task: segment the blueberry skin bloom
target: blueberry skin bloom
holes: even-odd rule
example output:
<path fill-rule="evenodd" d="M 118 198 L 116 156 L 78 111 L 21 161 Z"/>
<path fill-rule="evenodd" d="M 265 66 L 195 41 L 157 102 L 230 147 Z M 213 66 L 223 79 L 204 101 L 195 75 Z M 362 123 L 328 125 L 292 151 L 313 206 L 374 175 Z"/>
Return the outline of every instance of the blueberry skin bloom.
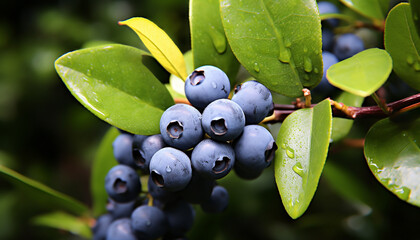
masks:
<path fill-rule="evenodd" d="M 113 218 L 111 215 L 112 214 L 106 214 L 102 215 L 97 218 L 95 223 L 93 227 L 92 226 L 93 240 L 105 240 L 107 233 L 107 231 L 109 227 L 112 222 Z"/>
<path fill-rule="evenodd" d="M 133 153 L 132 151 L 133 135 L 123 133 L 117 136 L 117 137 L 112 144 L 114 157 L 118 162 L 118 163 L 130 166 L 131 167 L 135 168 L 136 166 L 134 162 Z"/>
<path fill-rule="evenodd" d="M 114 220 L 116 221 L 112 222 L 108 229 L 107 233 L 106 240 L 137 240 L 137 238 L 134 234 L 131 228 L 131 222 L 130 218 L 121 218 L 123 219 Z"/>
<path fill-rule="evenodd" d="M 157 239 L 165 234 L 167 230 L 167 222 L 166 217 L 163 211 L 156 207 L 144 205 L 138 207 L 132 212 L 131 217 L 131 226 L 135 235 L 140 239 L 149 240 Z"/>
<path fill-rule="evenodd" d="M 243 178 L 252 179 L 258 177 L 265 168 L 269 166 L 274 157 L 274 154 L 277 149 L 277 146 L 272 136 L 268 130 L 263 127 L 259 125 L 249 125 L 245 127 L 243 133 L 240 138 L 237 139 L 234 144 L 235 156 L 235 170 L 238 175 Z"/>
<path fill-rule="evenodd" d="M 233 148 L 229 144 L 221 142 L 214 141 L 210 139 L 204 139 L 195 147 L 192 153 L 191 158 L 193 169 L 201 175 L 213 179 L 219 179 L 227 175 L 233 167 L 235 158 L 235 154 Z"/>
<path fill-rule="evenodd" d="M 209 199 L 201 204 L 201 207 L 205 212 L 210 213 L 218 213 L 222 212 L 227 208 L 229 201 L 229 196 L 228 191 L 223 187 L 218 185 L 213 188 L 213 189 L 212 193 Z"/>
<path fill-rule="evenodd" d="M 168 231 L 167 235 L 168 239 L 180 237 L 183 237 L 185 233 L 189 231 L 194 223 L 195 213 L 194 208 L 188 202 L 181 200 L 176 201 L 171 203 L 166 205 L 164 211 L 166 215 L 168 223 Z"/>
<path fill-rule="evenodd" d="M 207 65 L 196 68 L 187 78 L 185 82 L 185 93 L 187 98 L 191 104 L 195 107 L 199 109 L 203 109 L 210 103 L 215 100 L 229 97 L 230 89 L 230 82 L 228 77 L 223 71 L 216 67 Z"/>
<path fill-rule="evenodd" d="M 348 58 L 364 50 L 365 49 L 364 44 L 362 39 L 356 35 L 351 33 L 346 33 L 348 34 L 343 34 L 337 37 L 335 43 L 334 47 L 333 52 L 340 61 Z"/>
<path fill-rule="evenodd" d="M 140 148 L 133 151 L 135 164 L 141 170 L 147 172 L 149 172 L 149 167 L 150 161 L 152 157 L 157 151 L 166 146 L 166 145 L 160 133 L 155 135 L 151 135 L 144 139 L 142 143 Z"/>
<path fill-rule="evenodd" d="M 170 191 L 178 191 L 183 189 L 187 186 L 191 179 L 192 175 L 192 170 L 190 158 L 183 152 L 177 149 L 170 147 L 165 147 L 155 153 L 152 158 L 150 162 L 150 176 L 155 184 L 159 187 L 161 187 Z"/>
<path fill-rule="evenodd" d="M 245 115 L 246 124 L 257 124 L 263 120 L 269 113 L 273 104 L 271 92 L 262 84 L 256 81 L 252 80 L 253 81 L 248 81 L 238 86 L 234 96 L 232 97 L 232 101 L 236 102 L 242 109 Z"/>
<path fill-rule="evenodd" d="M 203 135 L 203 130 L 201 126 L 201 114 L 198 110 L 191 106 L 186 104 L 175 104 L 166 110 L 163 114 L 160 120 L 160 129 L 162 137 L 165 143 L 171 146 L 182 150 L 186 150 L 194 146 L 202 139 Z"/>
<path fill-rule="evenodd" d="M 115 201 L 110 198 L 109 197 L 106 206 L 107 211 L 112 215 L 113 219 L 118 219 L 123 218 L 130 217 L 133 210 L 135 206 L 136 202 L 136 200 L 131 201 L 122 203 L 118 202 Z"/>
<path fill-rule="evenodd" d="M 117 165 L 110 169 L 105 178 L 105 189 L 108 194 L 110 198 L 117 202 L 128 202 L 134 200 L 138 195 L 141 191 L 141 183 L 138 175 L 134 169 L 128 166 L 124 165 Z"/>
<path fill-rule="evenodd" d="M 202 126 L 205 132 L 213 139 L 220 141 L 227 141 L 232 140 L 239 136 L 242 132 L 245 125 L 245 116 L 243 111 L 241 107 L 236 103 L 230 100 L 226 99 L 218 99 L 209 104 L 204 110 L 202 117 Z"/>

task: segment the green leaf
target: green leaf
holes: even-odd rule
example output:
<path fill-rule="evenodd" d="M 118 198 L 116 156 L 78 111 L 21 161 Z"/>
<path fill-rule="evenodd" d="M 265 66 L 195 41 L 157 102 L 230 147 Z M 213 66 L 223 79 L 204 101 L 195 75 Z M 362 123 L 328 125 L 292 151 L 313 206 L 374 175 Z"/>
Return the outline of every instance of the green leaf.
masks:
<path fill-rule="evenodd" d="M 409 1 L 412 13 L 413 20 L 415 24 L 417 31 L 418 35 L 420 35 L 420 1 L 416 0 L 411 0 Z"/>
<path fill-rule="evenodd" d="M 201 0 L 190 0 L 190 15 L 189 13 L 190 19 L 191 43 L 194 62 L 194 69 L 204 65 L 212 65 L 219 68 L 225 72 L 233 83 L 239 68 L 239 64 L 232 52 L 226 38 L 220 16 L 219 0 L 209 0 L 205 1 Z"/>
<path fill-rule="evenodd" d="M 169 77 L 169 82 L 172 89 L 174 91 L 178 94 L 180 94 L 182 98 L 186 98 L 185 95 L 185 79 L 181 79 L 175 75 L 171 74 L 170 79 Z M 191 74 L 194 70 L 193 59 L 193 54 L 191 50 L 184 53 L 184 59 L 186 63 L 187 72 Z M 171 95 L 174 96 L 174 93 L 173 95 L 171 91 Z"/>
<path fill-rule="evenodd" d="M 89 224 L 88 219 L 74 216 L 63 212 L 54 212 L 38 216 L 32 219 L 32 223 L 37 225 L 49 227 L 58 229 L 68 231 L 76 235 L 86 238 L 91 238 L 92 236 L 91 230 Z"/>
<path fill-rule="evenodd" d="M 350 131 L 353 124 L 354 120 L 335 117 L 334 117 L 332 121 L 333 122 L 332 127 L 332 134 L 331 138 L 334 142 L 340 140 L 346 136 Z M 338 98 L 337 97 L 336 102 L 342 103 L 346 105 L 346 106 L 359 107 L 363 104 L 364 98 L 356 95 L 354 95 L 348 92 L 342 92 Z"/>
<path fill-rule="evenodd" d="M 271 90 L 287 96 L 294 97 L 302 96 L 302 87 L 315 87 L 322 79 L 321 34 L 321 26 L 316 0 L 280 0 L 276 1 L 270 0 L 247 1 L 235 0 L 220 0 L 222 21 L 230 46 L 239 61 L 251 75 Z"/>
<path fill-rule="evenodd" d="M 369 18 L 381 20 L 385 19 L 384 18 L 384 14 L 383 10 L 384 6 L 385 5 L 383 0 L 340 0 L 342 3 L 351 9 Z"/>
<path fill-rule="evenodd" d="M 415 89 L 420 91 L 420 39 L 413 22 L 412 15 L 409 4 L 401 3 L 391 10 L 387 18 L 385 28 L 385 48 L 392 57 L 394 64 L 393 68 L 395 72 L 402 80 Z"/>
<path fill-rule="evenodd" d="M 120 25 L 126 25 L 136 32 L 136 33 L 147 48 L 156 59 L 169 73 L 174 74 L 181 78 L 185 80 L 187 77 L 186 67 L 182 53 L 176 45 L 166 33 L 154 23 L 147 19 L 139 17 L 135 17 L 124 21 L 119 22 Z"/>
<path fill-rule="evenodd" d="M 340 166 L 331 162 L 327 162 L 324 167 L 322 176 L 328 181 L 328 183 L 335 191 L 346 199 L 354 202 L 363 203 L 369 206 L 373 207 L 377 205 L 369 189 L 364 182 L 360 180 L 360 177 Z"/>
<path fill-rule="evenodd" d="M 66 195 L 51 188 L 41 183 L 20 174 L 0 164 L 0 176 L 1 178 L 14 184 L 21 189 L 24 194 L 27 194 L 28 198 L 39 199 L 43 199 L 43 202 L 48 203 L 51 209 L 61 209 L 66 210 L 79 215 L 87 214 L 89 210 L 87 206 L 71 197 Z"/>
<path fill-rule="evenodd" d="M 327 80 L 333 85 L 343 90 L 359 96 L 365 97 L 371 95 L 385 83 L 389 76 L 392 70 L 392 60 L 388 53 L 384 50 L 376 48 L 372 48 L 363 51 L 351 57 L 333 65 L 327 70 Z"/>
<path fill-rule="evenodd" d="M 59 58 L 55 63 L 56 70 L 70 91 L 84 106 L 101 119 L 114 126 L 132 133 L 148 135 L 159 133 L 159 124 L 160 118 L 164 110 L 174 104 L 173 100 L 167 90 L 142 63 L 143 51 L 132 47 L 121 45 L 109 45 L 80 50 L 68 53 Z"/>
<path fill-rule="evenodd" d="M 371 171 L 375 176 L 378 181 L 402 200 L 420 207 L 420 187 L 419 189 L 420 176 L 419 172 L 420 168 L 420 150 L 419 146 L 420 140 L 420 118 L 413 121 L 405 121 L 400 123 L 391 121 L 388 117 L 375 123 L 369 131 L 365 140 L 365 144 L 364 153 Z"/>
<path fill-rule="evenodd" d="M 305 212 L 311 201 L 315 193 L 327 155 L 331 133 L 332 115 L 330 103 L 328 98 L 312 108 L 298 110 L 287 117 L 281 127 L 277 137 L 277 141 L 280 147 L 276 154 L 274 166 L 276 183 L 284 206 L 289 215 L 294 219 L 298 218 Z"/>
<path fill-rule="evenodd" d="M 110 169 L 118 163 L 114 157 L 112 145 L 113 142 L 120 133 L 116 128 L 110 128 L 102 140 L 99 147 L 97 151 L 92 165 L 90 185 L 91 185 L 91 189 L 93 206 L 93 213 L 95 217 L 96 217 L 106 212 L 106 206 L 108 195 L 105 190 L 105 177 Z"/>

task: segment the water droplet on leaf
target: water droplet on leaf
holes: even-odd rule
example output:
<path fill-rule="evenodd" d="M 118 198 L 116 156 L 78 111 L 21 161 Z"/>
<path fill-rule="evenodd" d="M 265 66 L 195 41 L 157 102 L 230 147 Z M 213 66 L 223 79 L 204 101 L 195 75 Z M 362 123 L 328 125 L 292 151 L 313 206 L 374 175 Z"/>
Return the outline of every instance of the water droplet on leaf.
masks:
<path fill-rule="evenodd" d="M 297 162 L 292 168 L 294 172 L 300 176 L 301 177 L 303 177 L 304 173 L 304 170 L 300 162 Z"/>
<path fill-rule="evenodd" d="M 227 41 L 225 35 L 217 30 L 213 28 L 209 31 L 212 39 L 213 44 L 216 50 L 219 54 L 223 54 L 226 50 L 227 46 Z"/>
<path fill-rule="evenodd" d="M 260 72 L 260 68 L 258 63 L 256 61 L 254 64 L 254 68 L 255 72 L 259 73 Z"/>

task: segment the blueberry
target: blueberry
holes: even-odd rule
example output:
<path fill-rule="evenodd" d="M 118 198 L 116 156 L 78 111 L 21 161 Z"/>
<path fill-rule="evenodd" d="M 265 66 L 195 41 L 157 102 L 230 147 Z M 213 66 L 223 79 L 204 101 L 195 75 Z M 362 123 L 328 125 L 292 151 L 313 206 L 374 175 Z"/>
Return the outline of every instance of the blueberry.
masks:
<path fill-rule="evenodd" d="M 269 166 L 274 157 L 274 154 L 277 149 L 277 146 L 272 136 L 268 130 L 261 126 L 257 125 L 249 125 L 245 127 L 243 133 L 240 138 L 237 139 L 234 144 L 235 156 L 235 171 L 239 176 L 244 178 L 251 179 L 258 177 L 264 169 Z"/>
<path fill-rule="evenodd" d="M 206 202 L 201 203 L 201 207 L 205 212 L 210 213 L 218 213 L 222 212 L 227 208 L 229 201 L 229 196 L 228 191 L 223 187 L 218 185 L 214 187 L 210 197 Z"/>
<path fill-rule="evenodd" d="M 203 135 L 203 130 L 201 126 L 201 114 L 198 110 L 193 107 L 186 104 L 177 104 L 167 109 L 163 114 L 160 120 L 160 129 L 162 137 L 166 144 L 173 147 L 183 150 L 186 150 L 194 146 L 202 139 Z"/>
<path fill-rule="evenodd" d="M 229 97 L 230 89 L 230 83 L 229 79 L 225 73 L 217 67 L 206 65 L 207 66 L 202 66 L 194 70 L 187 78 L 185 82 L 185 93 L 187 98 L 191 104 L 195 107 L 199 109 L 203 109 L 210 103 L 215 100 Z"/>
<path fill-rule="evenodd" d="M 322 49 L 323 51 L 328 50 L 326 51 L 332 50 L 334 43 L 334 32 L 330 29 L 326 27 L 323 27 L 322 30 Z"/>
<path fill-rule="evenodd" d="M 95 223 L 92 229 L 93 236 L 93 240 L 104 240 L 106 239 L 107 231 L 109 227 L 112 222 L 113 218 L 111 215 L 112 214 L 105 214 L 103 215 L 102 215 L 97 218 Z"/>
<path fill-rule="evenodd" d="M 128 202 L 136 199 L 138 195 L 141 191 L 141 185 L 140 180 L 138 175 L 134 169 L 128 166 L 124 165 L 117 165 L 112 168 L 107 174 L 105 180 L 105 187 L 107 194 L 108 192 L 109 197 L 118 202 Z"/>
<path fill-rule="evenodd" d="M 235 91 L 235 95 L 232 97 L 232 101 L 236 102 L 242 109 L 245 115 L 246 124 L 257 124 L 261 122 L 268 114 L 273 104 L 271 92 L 262 84 L 256 81 L 252 80 L 244 83 L 237 87 Z"/>
<path fill-rule="evenodd" d="M 229 144 L 221 142 L 217 142 L 210 139 L 204 139 L 196 146 L 192 152 L 191 159 L 193 169 L 201 175 L 213 179 L 218 179 L 223 177 L 227 175 L 233 167 L 235 158 L 235 154 L 233 148 Z"/>
<path fill-rule="evenodd" d="M 340 12 L 336 5 L 330 2 L 326 1 L 320 1 L 319 3 L 318 1 L 319 14 L 336 14 L 340 13 Z M 323 21 L 323 22 L 332 27 L 337 27 L 339 23 L 339 19 L 328 19 Z"/>
<path fill-rule="evenodd" d="M 241 107 L 236 103 L 230 100 L 226 99 L 220 99 L 214 101 L 207 106 L 204 111 L 202 117 L 202 125 L 205 132 L 212 138 L 218 141 L 227 141 L 232 140 L 239 136 L 242 132 L 245 125 L 245 116 L 243 111 Z"/>
<path fill-rule="evenodd" d="M 106 240 L 137 240 L 137 238 L 134 234 L 131 227 L 131 222 L 130 218 L 123 218 L 113 221 L 108 229 L 107 233 Z"/>
<path fill-rule="evenodd" d="M 181 190 L 179 193 L 182 198 L 183 199 L 190 203 L 194 204 L 198 204 L 202 202 L 207 200 L 210 196 L 213 188 L 215 184 L 215 180 L 208 178 L 204 177 L 196 172 L 197 171 L 193 171 L 192 178 L 189 184 L 187 185 L 185 189 Z"/>
<path fill-rule="evenodd" d="M 160 133 L 156 135 L 152 135 L 147 137 L 142 141 L 141 146 L 140 148 L 136 150 L 136 154 L 133 155 L 135 156 L 134 160 L 138 168 L 146 172 L 149 172 L 149 167 L 150 161 L 152 157 L 157 151 L 166 146 L 165 142 L 164 142 L 162 137 Z"/>
<path fill-rule="evenodd" d="M 179 192 L 172 192 L 165 189 L 161 187 L 158 187 L 151 177 L 149 177 L 148 182 L 148 190 L 149 194 L 153 197 L 153 204 L 155 205 L 156 200 L 163 204 L 167 203 L 168 202 L 174 201 L 179 198 Z"/>
<path fill-rule="evenodd" d="M 116 160 L 121 164 L 127 165 L 132 167 L 136 167 L 133 156 L 132 151 L 133 136 L 129 134 L 120 134 L 114 141 L 112 145 L 113 149 L 113 153 Z"/>
<path fill-rule="evenodd" d="M 159 187 L 165 188 L 170 191 L 177 191 L 181 190 L 187 186 L 190 181 L 192 176 L 192 172 L 191 163 L 189 157 L 183 152 L 177 149 L 170 147 L 165 147 L 156 152 L 153 156 L 150 162 L 150 175 L 155 184 Z"/>
<path fill-rule="evenodd" d="M 132 212 L 131 217 L 131 226 L 134 233 L 139 239 L 150 240 L 156 239 L 162 236 L 166 233 L 167 229 L 167 222 L 166 217 L 163 211 L 156 207 L 144 205 L 138 207 Z"/>
<path fill-rule="evenodd" d="M 112 215 L 113 219 L 116 219 L 130 217 L 133 210 L 135 206 L 136 202 L 136 200 L 131 201 L 124 203 L 117 202 L 113 200 L 110 198 L 108 198 L 108 201 L 106 207 L 107 211 Z"/>
<path fill-rule="evenodd" d="M 173 237 L 171 238 L 178 237 L 183 237 L 191 228 L 193 224 L 195 216 L 195 212 L 192 206 L 187 202 L 182 200 L 178 200 L 167 205 L 164 209 L 167 218 L 168 224 L 168 232 L 165 238 Z"/>
<path fill-rule="evenodd" d="M 348 34 L 343 34 L 339 36 L 336 38 L 333 52 L 340 61 L 348 58 L 364 50 L 364 44 L 361 38 L 356 35 L 351 33 L 346 33 Z"/>
<path fill-rule="evenodd" d="M 333 90 L 334 88 L 328 81 L 326 77 L 326 73 L 329 68 L 333 65 L 339 62 L 336 56 L 329 52 L 325 51 L 322 53 L 323 65 L 323 76 L 321 81 L 317 87 L 315 89 L 320 91 L 321 92 L 327 92 Z"/>

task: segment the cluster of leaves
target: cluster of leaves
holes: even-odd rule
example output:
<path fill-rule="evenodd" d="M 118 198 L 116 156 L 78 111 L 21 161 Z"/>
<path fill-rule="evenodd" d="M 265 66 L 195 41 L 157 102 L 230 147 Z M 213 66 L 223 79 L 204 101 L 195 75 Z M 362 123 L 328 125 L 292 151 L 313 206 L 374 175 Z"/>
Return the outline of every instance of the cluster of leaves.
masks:
<path fill-rule="evenodd" d="M 75 51 L 64 55 L 56 61 L 56 69 L 70 91 L 83 105 L 99 118 L 118 128 L 132 133 L 147 135 L 159 133 L 159 119 L 164 110 L 175 103 L 174 99 L 185 98 L 178 85 L 195 66 L 214 65 L 225 71 L 234 84 L 252 77 L 264 84 L 273 92 L 290 97 L 297 98 L 303 95 L 302 89 L 316 87 L 322 76 L 321 19 L 338 18 L 345 22 L 343 29 L 360 25 L 371 27 L 384 32 L 385 49 L 371 48 L 332 66 L 327 73 L 330 83 L 344 91 L 334 101 L 360 108 L 365 97 L 372 95 L 388 117 L 375 123 L 367 133 L 364 146 L 364 152 L 371 171 L 382 184 L 402 200 L 420 207 L 420 192 L 417 187 L 420 177 L 417 171 L 420 151 L 417 141 L 420 129 L 418 118 L 395 118 L 401 111 L 393 114 L 375 93 L 383 86 L 393 71 L 412 88 L 420 90 L 420 50 L 419 24 L 420 6 L 415 2 L 399 4 L 388 13 L 389 1 L 341 0 L 353 13 L 319 16 L 315 0 L 279 1 L 261 1 L 219 0 L 200 1 L 190 0 L 191 50 L 183 55 L 166 33 L 152 22 L 144 18 L 133 18 L 119 23 L 134 29 L 149 52 L 128 46 L 117 44 L 102 45 Z M 325 99 L 313 107 L 296 110 L 284 120 L 279 130 L 275 131 L 279 148 L 276 154 L 274 173 L 279 192 L 287 213 L 294 219 L 299 217 L 306 211 L 317 189 L 331 142 L 337 142 L 346 137 L 353 125 L 353 120 L 334 117 L 330 99 Z M 118 131 L 112 128 L 103 141 L 93 167 L 92 186 L 94 204 L 93 215 L 97 216 L 105 210 L 106 195 L 103 184 L 105 174 L 114 162 L 110 146 Z M 51 189 L 31 184 L 29 180 L 3 167 L 1 172 L 21 182 L 25 182 L 49 195 L 71 202 L 77 211 L 70 210 L 76 214 L 80 214 L 80 205 L 69 197 L 56 195 Z M 57 222 L 47 220 L 60 216 L 68 222 L 73 218 L 63 213 L 55 213 L 38 218 L 38 223 L 63 228 L 76 224 L 58 226 Z M 171 74 L 170 83 L 165 85 L 155 76 L 158 63 Z M 335 178 L 338 182 L 347 180 L 340 175 L 340 170 L 330 165 L 327 177 Z M 89 232 L 82 228 L 67 229 L 89 237 Z M 247 70 L 245 77 L 237 74 L 240 65 Z M 358 196 L 357 189 L 349 189 L 350 194 Z M 411 104 L 408 111 L 419 105 Z M 364 17 L 354 17 L 354 12 Z M 74 218 L 74 222 L 80 223 L 79 218 Z M 270 128 L 277 129 L 274 123 Z"/>

